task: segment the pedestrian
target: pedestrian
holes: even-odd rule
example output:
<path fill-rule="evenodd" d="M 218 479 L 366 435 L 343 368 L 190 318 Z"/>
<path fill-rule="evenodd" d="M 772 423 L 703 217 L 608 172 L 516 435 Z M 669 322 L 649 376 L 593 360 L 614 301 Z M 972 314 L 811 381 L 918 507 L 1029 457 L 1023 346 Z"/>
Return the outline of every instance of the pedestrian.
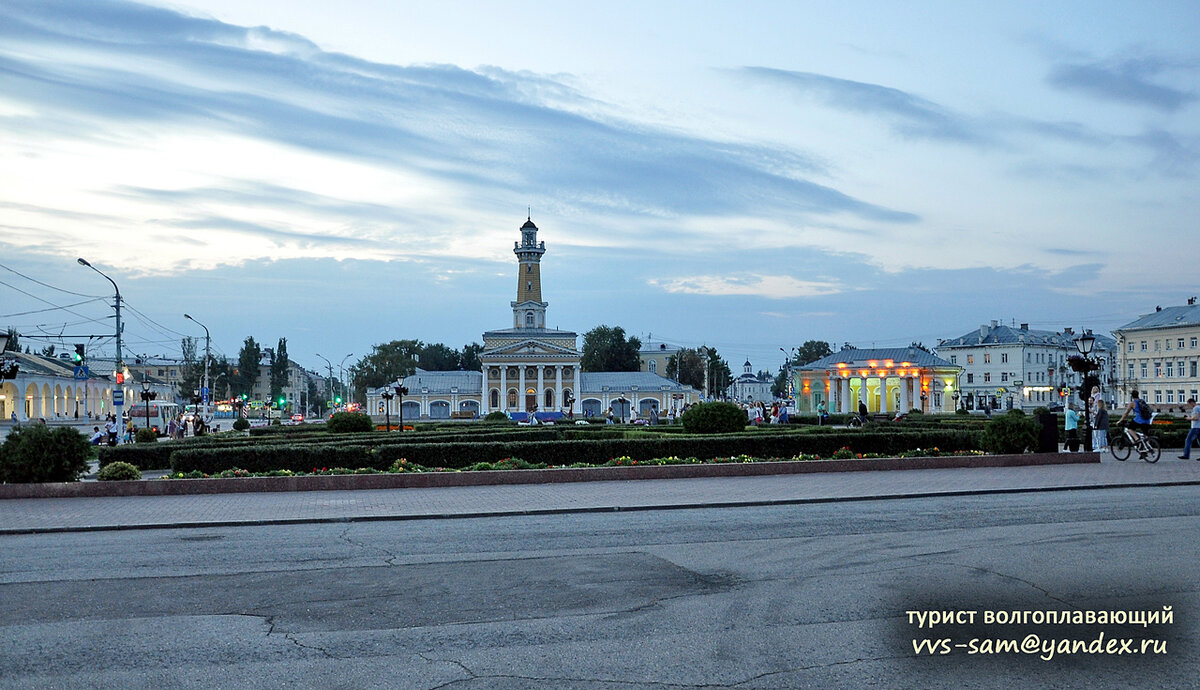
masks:
<path fill-rule="evenodd" d="M 1191 397 L 1187 402 L 1192 408 L 1188 418 L 1191 422 L 1189 431 L 1186 437 L 1184 445 L 1183 454 L 1177 457 L 1181 459 L 1190 459 L 1190 452 L 1192 445 L 1200 439 L 1200 404 L 1197 404 L 1196 397 Z"/>
<path fill-rule="evenodd" d="M 107 437 L 107 442 L 109 446 L 117 446 L 118 427 L 114 415 L 109 415 L 105 425 L 105 429 Z"/>
<path fill-rule="evenodd" d="M 99 426 L 94 426 L 94 432 L 89 440 L 92 445 L 98 446 L 104 441 L 105 433 L 100 430 Z"/>
<path fill-rule="evenodd" d="M 864 401 L 860 399 L 858 407 L 858 411 L 861 421 L 865 424 L 867 421 L 868 413 L 868 409 Z"/>
<path fill-rule="evenodd" d="M 1075 452 L 1079 449 L 1078 428 L 1079 415 L 1075 409 L 1074 403 L 1069 403 L 1065 415 L 1064 427 L 1066 434 L 1066 449 L 1070 452 Z"/>
<path fill-rule="evenodd" d="M 1108 449 L 1108 431 L 1110 423 L 1109 414 L 1105 402 L 1101 399 L 1096 399 L 1097 408 L 1094 415 L 1094 421 L 1092 434 L 1093 442 L 1093 450 L 1097 452 L 1102 452 Z"/>
<path fill-rule="evenodd" d="M 786 426 L 789 422 L 789 418 L 788 407 L 785 405 L 780 405 L 779 412 L 778 423 Z"/>
<path fill-rule="evenodd" d="M 606 424 L 614 424 L 614 412 L 612 407 L 610 406 L 607 411 L 605 417 L 606 415 Z"/>
<path fill-rule="evenodd" d="M 824 425 L 827 421 L 828 416 L 826 403 L 822 399 L 817 406 L 818 426 Z"/>

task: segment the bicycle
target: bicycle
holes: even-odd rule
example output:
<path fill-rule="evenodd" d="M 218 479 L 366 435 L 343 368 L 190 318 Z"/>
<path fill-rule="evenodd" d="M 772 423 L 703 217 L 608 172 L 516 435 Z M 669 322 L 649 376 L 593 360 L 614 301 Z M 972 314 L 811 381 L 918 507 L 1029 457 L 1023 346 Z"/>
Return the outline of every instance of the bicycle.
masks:
<path fill-rule="evenodd" d="M 1148 463 L 1155 463 L 1160 459 L 1161 449 L 1158 439 L 1144 432 L 1135 435 L 1128 426 L 1122 427 L 1123 433 L 1115 436 L 1110 441 L 1109 448 L 1114 458 L 1119 461 L 1127 460 L 1133 450 L 1137 450 L 1141 458 Z"/>

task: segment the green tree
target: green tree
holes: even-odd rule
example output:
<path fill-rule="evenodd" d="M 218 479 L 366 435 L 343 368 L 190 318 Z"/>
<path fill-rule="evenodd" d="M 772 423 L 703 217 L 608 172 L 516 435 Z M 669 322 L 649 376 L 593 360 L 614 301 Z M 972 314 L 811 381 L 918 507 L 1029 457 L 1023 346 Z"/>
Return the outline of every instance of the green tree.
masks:
<path fill-rule="evenodd" d="M 186 335 L 181 341 L 181 352 L 183 363 L 180 380 L 177 389 L 179 398 L 189 400 L 193 397 L 195 390 L 199 389 L 203 373 L 203 362 L 197 358 L 197 348 L 196 339 Z"/>
<path fill-rule="evenodd" d="M 19 332 L 14 328 L 10 326 L 7 330 L 8 336 L 8 341 L 4 349 L 8 351 L 16 352 L 20 352 Z"/>
<path fill-rule="evenodd" d="M 463 347 L 460 360 L 462 369 L 468 371 L 482 371 L 482 365 L 479 356 L 483 351 L 483 346 L 477 343 L 472 343 Z"/>
<path fill-rule="evenodd" d="M 771 391 L 773 396 L 777 398 L 786 398 L 788 389 L 787 373 L 788 373 L 786 368 L 781 370 L 774 380 Z"/>
<path fill-rule="evenodd" d="M 376 388 L 400 379 L 413 373 L 419 364 L 425 368 L 419 357 L 425 346 L 420 340 L 395 340 L 387 343 L 374 345 L 371 353 L 358 360 L 350 369 L 351 380 L 360 402 L 365 402 L 365 391 L 369 388 Z"/>
<path fill-rule="evenodd" d="M 40 350 L 40 354 L 47 357 L 53 357 L 56 349 L 54 344 L 50 344 Z"/>
<path fill-rule="evenodd" d="M 461 353 L 441 343 L 423 345 L 419 353 L 419 367 L 428 371 L 453 371 L 459 369 L 461 362 Z"/>
<path fill-rule="evenodd" d="M 270 350 L 270 364 L 269 371 L 270 397 L 272 401 L 277 401 L 282 394 L 288 382 L 289 358 L 287 352 L 287 338 L 279 338 L 276 350 Z"/>
<path fill-rule="evenodd" d="M 235 396 L 248 395 L 252 392 L 253 388 L 259 377 L 259 366 L 262 356 L 262 349 L 252 336 L 247 336 L 244 341 L 242 348 L 239 352 L 237 365 L 232 375 L 233 385 L 233 392 Z"/>
<path fill-rule="evenodd" d="M 668 360 L 667 369 L 667 376 L 683 384 L 699 389 L 707 395 L 722 391 L 732 383 L 733 377 L 728 365 L 714 348 L 703 346 L 697 349 L 683 348 Z M 705 382 L 706 360 L 707 358 L 708 390 L 705 392 Z"/>
<path fill-rule="evenodd" d="M 798 366 L 803 366 L 809 364 L 833 353 L 831 346 L 827 341 L 809 340 L 804 343 L 798 350 L 793 363 Z"/>
<path fill-rule="evenodd" d="M 641 341 L 635 337 L 626 338 L 623 328 L 600 325 L 587 332 L 584 336 L 582 352 L 581 369 L 585 371 L 601 372 L 640 371 L 640 360 L 638 353 L 641 347 Z"/>

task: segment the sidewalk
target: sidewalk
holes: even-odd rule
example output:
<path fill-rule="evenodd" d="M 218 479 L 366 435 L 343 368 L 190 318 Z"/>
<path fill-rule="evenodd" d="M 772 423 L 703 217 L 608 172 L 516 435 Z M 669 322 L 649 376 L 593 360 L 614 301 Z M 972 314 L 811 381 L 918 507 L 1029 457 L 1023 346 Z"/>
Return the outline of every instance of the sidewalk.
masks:
<path fill-rule="evenodd" d="M 1144 486 L 1200 485 L 1200 462 L 1176 460 L 1177 452 L 1164 451 L 1160 463 L 1118 462 L 1105 454 L 1100 464 L 882 471 L 688 479 L 650 480 L 345 491 L 316 491 L 87 498 L 12 499 L 0 501 L 0 535 L 70 531 L 454 518 L 582 512 L 790 504 L 932 496 Z"/>

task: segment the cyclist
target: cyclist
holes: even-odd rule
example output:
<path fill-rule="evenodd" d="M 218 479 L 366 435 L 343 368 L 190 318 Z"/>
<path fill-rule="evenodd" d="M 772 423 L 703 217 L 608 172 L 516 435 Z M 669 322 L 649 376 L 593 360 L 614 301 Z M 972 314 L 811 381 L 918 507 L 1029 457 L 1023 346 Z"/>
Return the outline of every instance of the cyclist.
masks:
<path fill-rule="evenodd" d="M 1127 417 L 1132 413 L 1133 419 L 1128 426 L 1135 436 L 1135 442 L 1140 442 L 1146 433 L 1150 431 L 1151 413 L 1148 403 L 1141 399 L 1137 390 L 1132 390 L 1131 399 L 1117 425 L 1124 422 Z M 1144 459 L 1147 455 L 1143 452 L 1139 454 Z"/>

